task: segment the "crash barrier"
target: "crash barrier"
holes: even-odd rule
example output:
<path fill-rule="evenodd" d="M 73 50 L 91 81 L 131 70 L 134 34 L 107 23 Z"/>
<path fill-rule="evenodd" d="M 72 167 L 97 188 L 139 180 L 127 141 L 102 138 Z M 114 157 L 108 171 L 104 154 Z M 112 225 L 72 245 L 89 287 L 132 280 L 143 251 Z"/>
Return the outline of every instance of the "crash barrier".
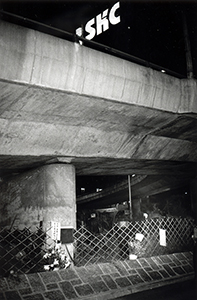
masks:
<path fill-rule="evenodd" d="M 84 226 L 73 232 L 74 246 L 75 248 L 73 264 L 77 266 L 85 266 L 91 264 L 153 256 L 187 251 L 191 251 L 193 247 L 193 242 L 192 238 L 194 223 L 193 219 L 169 218 L 162 218 L 158 219 L 148 219 L 144 221 L 133 222 L 123 221 L 116 224 L 107 232 L 100 234 L 93 234 Z M 31 273 L 65 269 L 71 264 L 67 246 L 58 241 L 51 241 L 51 237 L 49 231 L 45 232 L 40 228 L 33 232 L 28 227 L 21 230 L 16 228 L 8 229 L 0 229 L 0 264 L 1 276 L 8 276 L 12 274 Z"/>
<path fill-rule="evenodd" d="M 192 219 L 182 218 L 174 218 L 166 217 L 168 218 L 149 219 L 142 221 L 130 222 L 126 221 L 122 221 L 114 225 L 110 230 L 105 233 L 95 235 L 83 226 L 74 233 L 75 245 L 76 250 L 74 259 L 75 265 L 80 266 L 96 263 L 113 261 L 127 259 L 133 259 L 161 255 L 186 251 L 191 251 L 193 248 L 193 242 L 192 237 L 194 225 L 194 221 Z"/>

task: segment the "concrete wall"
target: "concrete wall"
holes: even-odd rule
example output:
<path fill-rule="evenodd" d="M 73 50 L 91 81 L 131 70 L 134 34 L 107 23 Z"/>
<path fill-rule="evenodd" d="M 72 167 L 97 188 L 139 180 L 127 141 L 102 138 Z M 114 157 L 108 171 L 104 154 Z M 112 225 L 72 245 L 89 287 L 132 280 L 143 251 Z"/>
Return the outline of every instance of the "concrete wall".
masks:
<path fill-rule="evenodd" d="M 3 80 L 65 91 L 74 92 L 82 95 L 86 95 L 108 99 L 126 103 L 174 112 L 197 112 L 196 97 L 197 85 L 196 80 L 181 80 L 154 70 L 150 69 L 86 47 L 33 30 L 4 22 L 0 22 L 0 34 L 2 42 L 0 46 L 0 65 L 1 73 L 0 78 Z"/>
<path fill-rule="evenodd" d="M 4 227 L 14 225 L 20 228 L 32 226 L 32 227 L 39 226 L 41 220 L 43 223 L 44 227 L 49 227 L 49 222 L 51 221 L 60 222 L 63 227 L 69 226 L 75 228 L 76 224 L 76 208 L 75 200 L 76 202 L 75 187 L 75 168 L 71 165 L 61 164 L 55 164 L 53 165 L 47 165 L 35 170 L 30 171 L 1 184 L 0 189 L 0 214 L 1 212 L 0 221 L 0 226 Z"/>
<path fill-rule="evenodd" d="M 48 159 L 60 156 L 74 162 L 75 157 L 87 162 L 86 158 L 90 158 L 92 166 L 95 162 L 98 168 L 97 158 L 123 159 L 128 161 L 135 160 L 146 160 L 197 161 L 196 144 L 189 140 L 196 134 L 191 129 L 196 122 L 192 118 L 179 120 L 178 112 L 197 112 L 196 102 L 197 86 L 196 80 L 179 79 L 104 53 L 52 36 L 33 30 L 1 21 L 0 26 L 1 43 L 0 48 L 0 88 L 1 92 L 0 109 L 0 155 L 3 163 L 13 155 L 15 161 L 20 157 L 21 161 L 27 159 L 29 163 L 31 157 Z M 90 170 L 98 173 L 98 169 L 94 167 Z M 172 130 L 172 138 L 168 124 Z M 123 162 L 120 168 L 124 168 Z M 183 130 L 179 129 L 183 125 Z M 190 133 L 186 133 L 188 128 Z"/>

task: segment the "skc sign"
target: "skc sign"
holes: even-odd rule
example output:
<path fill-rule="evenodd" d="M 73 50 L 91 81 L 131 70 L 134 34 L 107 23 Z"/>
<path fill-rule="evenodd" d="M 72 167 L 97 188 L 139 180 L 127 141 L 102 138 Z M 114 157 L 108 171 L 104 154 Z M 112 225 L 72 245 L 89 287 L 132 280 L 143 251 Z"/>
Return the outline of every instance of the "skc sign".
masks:
<path fill-rule="evenodd" d="M 103 11 L 103 12 L 99 14 L 94 18 L 93 18 L 86 23 L 85 28 L 85 32 L 88 33 L 86 36 L 83 36 L 87 39 L 90 40 L 94 38 L 95 36 L 100 34 L 105 31 L 109 29 L 109 26 L 110 24 L 115 25 L 119 23 L 120 21 L 120 16 L 117 16 L 116 13 L 117 9 L 120 7 L 120 3 L 118 1 L 117 3 L 113 5 L 111 9 L 107 9 Z M 83 31 L 82 27 L 81 27 L 76 30 L 76 34 L 79 36 L 81 36 L 83 35 Z"/>

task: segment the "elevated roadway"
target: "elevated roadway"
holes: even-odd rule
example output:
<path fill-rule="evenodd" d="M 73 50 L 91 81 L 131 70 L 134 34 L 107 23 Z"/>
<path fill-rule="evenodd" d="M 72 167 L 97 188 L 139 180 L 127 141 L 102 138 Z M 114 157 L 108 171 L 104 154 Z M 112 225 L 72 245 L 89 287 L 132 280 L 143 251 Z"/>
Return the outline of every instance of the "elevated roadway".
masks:
<path fill-rule="evenodd" d="M 1 21 L 0 26 L 1 42 L 0 47 L 0 175 L 2 180 L 8 176 L 50 163 L 61 162 L 75 165 L 77 175 L 121 175 L 134 174 L 167 176 L 171 185 L 178 177 L 180 186 L 194 177 L 197 159 L 197 82 L 193 79 L 179 79 L 110 55 L 52 36 L 27 28 Z"/>

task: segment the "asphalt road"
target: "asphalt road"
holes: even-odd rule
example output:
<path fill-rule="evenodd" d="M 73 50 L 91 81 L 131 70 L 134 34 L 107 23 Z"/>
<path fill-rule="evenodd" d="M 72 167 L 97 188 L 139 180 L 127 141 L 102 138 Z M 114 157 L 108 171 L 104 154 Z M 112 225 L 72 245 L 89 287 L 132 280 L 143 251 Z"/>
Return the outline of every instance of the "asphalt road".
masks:
<path fill-rule="evenodd" d="M 116 298 L 113 300 L 197 300 L 197 286 L 195 285 L 194 280 L 188 280 L 190 281 L 186 281 L 158 288 L 153 289 L 146 291 L 141 292 L 132 294 L 127 296 Z"/>

